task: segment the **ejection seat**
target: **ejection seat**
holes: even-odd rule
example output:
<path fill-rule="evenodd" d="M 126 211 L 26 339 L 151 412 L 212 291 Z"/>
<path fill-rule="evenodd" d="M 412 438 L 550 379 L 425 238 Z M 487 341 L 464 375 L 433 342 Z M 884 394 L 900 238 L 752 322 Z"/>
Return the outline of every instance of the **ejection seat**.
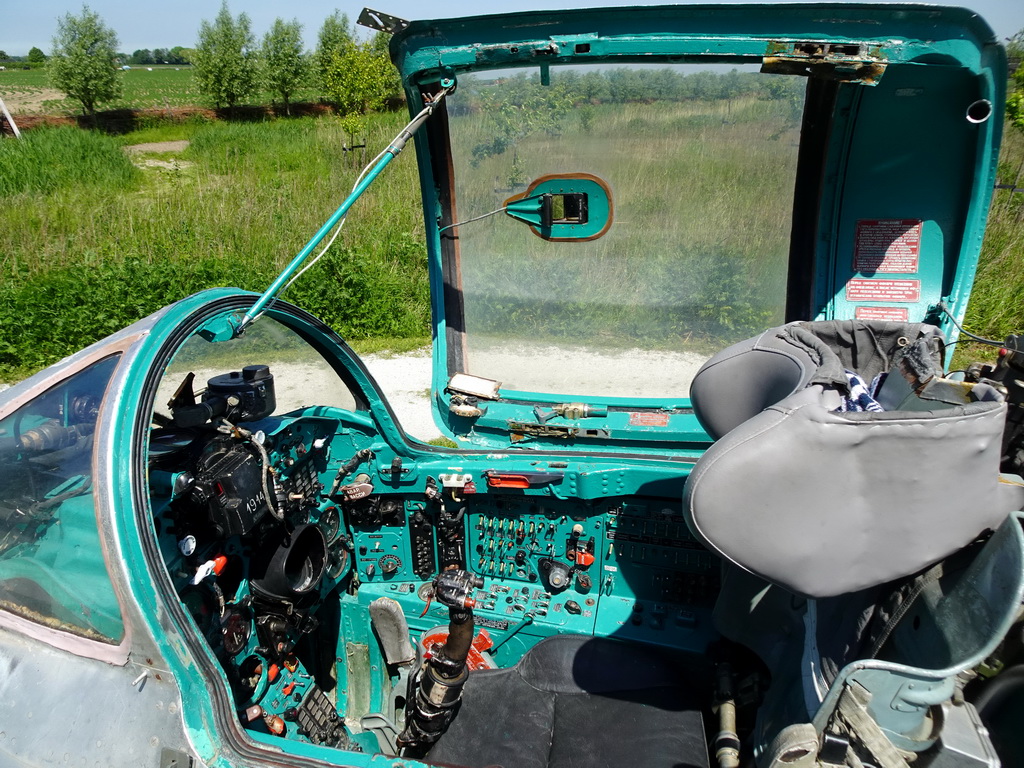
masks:
<path fill-rule="evenodd" d="M 980 663 L 1010 627 L 1024 594 L 1024 537 L 1018 515 L 1024 495 L 1020 478 L 999 474 L 1001 440 L 1006 408 L 994 390 L 949 381 L 942 376 L 943 337 L 937 328 L 919 323 L 799 322 L 772 329 L 720 352 L 699 371 L 690 390 L 695 413 L 716 442 L 698 461 L 687 482 L 683 509 L 692 532 L 722 558 L 725 573 L 715 620 L 723 634 L 756 650 L 772 671 L 772 691 L 760 712 L 758 765 L 818 765 L 819 751 L 847 742 L 878 765 L 901 766 L 910 754 L 931 748 L 940 734 L 975 742 L 950 747 L 986 762 L 969 707 L 948 707 L 957 673 Z"/>

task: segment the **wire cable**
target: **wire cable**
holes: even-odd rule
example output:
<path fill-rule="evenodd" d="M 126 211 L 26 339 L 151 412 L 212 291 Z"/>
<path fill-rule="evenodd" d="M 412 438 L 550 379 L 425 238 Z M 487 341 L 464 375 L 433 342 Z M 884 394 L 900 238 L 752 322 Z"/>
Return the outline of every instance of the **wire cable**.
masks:
<path fill-rule="evenodd" d="M 442 99 L 452 91 L 455 87 L 447 87 L 441 89 L 424 107 L 416 116 L 411 119 L 389 144 L 386 148 L 365 165 L 353 184 L 350 194 L 354 192 L 364 178 L 388 152 L 392 152 L 397 156 L 405 142 L 426 118 L 430 116 L 440 103 Z M 319 261 L 332 246 L 345 223 L 347 219 L 347 215 L 339 220 L 330 238 L 317 255 L 313 258 L 286 283 L 260 312 L 251 319 L 247 324 L 251 325 L 259 317 L 272 308 L 294 282 Z"/>
<path fill-rule="evenodd" d="M 507 211 L 507 207 L 502 207 L 495 210 L 460 222 L 451 224 L 441 228 L 438 230 L 438 234 L 450 229 L 464 225 L 473 222 Z"/>
<path fill-rule="evenodd" d="M 956 328 L 962 333 L 971 339 L 984 344 L 1000 348 L 1005 347 L 1005 341 L 998 341 L 985 338 L 974 334 L 966 330 L 962 326 L 946 308 L 944 303 L 940 303 L 935 306 L 945 314 Z"/>

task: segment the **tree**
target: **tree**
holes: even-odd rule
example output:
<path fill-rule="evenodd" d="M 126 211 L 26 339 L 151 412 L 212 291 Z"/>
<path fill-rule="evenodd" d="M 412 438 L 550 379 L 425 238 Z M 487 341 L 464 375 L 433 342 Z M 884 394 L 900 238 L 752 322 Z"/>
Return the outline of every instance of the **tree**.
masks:
<path fill-rule="evenodd" d="M 47 57 L 42 50 L 37 47 L 32 47 L 29 52 L 27 58 L 30 63 L 44 63 L 47 59 Z M 55 43 L 55 53 L 56 51 L 56 41 Z M 82 9 L 86 9 L 85 5 Z"/>
<path fill-rule="evenodd" d="M 129 63 L 133 65 L 149 65 L 154 63 L 152 52 L 148 49 L 137 49 L 129 58 Z"/>
<path fill-rule="evenodd" d="M 181 47 L 183 46 L 176 46 L 170 49 L 168 57 L 168 63 L 176 65 L 189 64 L 191 61 L 192 53 L 192 49 Z"/>
<path fill-rule="evenodd" d="M 318 85 L 321 93 L 325 98 L 329 98 L 327 80 L 335 57 L 342 54 L 350 46 L 355 44 L 354 32 L 351 27 L 347 16 L 336 9 L 331 16 L 327 16 L 319 33 L 317 49 L 314 55 L 314 67 Z"/>
<path fill-rule="evenodd" d="M 163 64 L 167 63 L 168 53 L 166 49 L 158 48 L 157 49 L 153 49 L 152 53 L 153 63 L 158 64 Z"/>
<path fill-rule="evenodd" d="M 0 50 L 0 61 L 6 61 L 9 59 L 8 55 L 5 50 Z"/>
<path fill-rule="evenodd" d="M 209 97 L 217 107 L 226 106 L 233 109 L 241 100 L 256 92 L 258 85 L 257 59 L 249 17 L 243 12 L 236 19 L 232 18 L 225 0 L 213 23 L 203 20 L 200 27 L 198 41 L 191 58 L 200 90 Z"/>
<path fill-rule="evenodd" d="M 301 35 L 301 24 L 296 19 L 288 23 L 277 17 L 272 27 L 265 35 L 262 44 L 262 61 L 265 81 L 267 88 L 281 97 L 286 114 L 290 114 L 289 98 L 305 81 L 309 64 L 303 50 Z"/>
<path fill-rule="evenodd" d="M 47 66 L 50 81 L 54 87 L 81 103 L 86 114 L 94 116 L 96 104 L 117 99 L 121 94 L 121 82 L 117 73 L 117 54 L 118 40 L 114 31 L 105 25 L 99 15 L 83 5 L 81 14 L 77 17 L 69 13 L 58 19 L 57 33 L 53 40 L 53 51 Z"/>
<path fill-rule="evenodd" d="M 392 66 L 387 58 L 374 51 L 370 43 L 360 44 L 352 42 L 329 57 L 323 85 L 329 100 L 335 103 L 342 113 L 356 112 L 361 114 L 368 111 L 381 109 L 393 93 L 389 89 Z"/>

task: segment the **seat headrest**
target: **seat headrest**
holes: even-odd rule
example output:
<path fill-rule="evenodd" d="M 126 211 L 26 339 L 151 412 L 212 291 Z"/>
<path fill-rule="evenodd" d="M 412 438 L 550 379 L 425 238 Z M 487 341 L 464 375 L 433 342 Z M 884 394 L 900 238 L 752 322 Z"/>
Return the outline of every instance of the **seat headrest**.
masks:
<path fill-rule="evenodd" d="M 1018 478 L 1000 480 L 999 469 L 1006 404 L 995 400 L 957 403 L 925 396 L 929 387 L 942 382 L 944 340 L 938 328 L 923 324 L 839 322 L 790 323 L 716 354 L 697 374 L 690 392 L 697 416 L 717 442 L 703 454 L 686 481 L 683 510 L 692 533 L 719 556 L 792 592 L 817 598 L 857 591 L 912 574 L 970 543 L 1024 503 L 1024 486 Z M 869 381 L 884 372 L 897 410 L 845 412 L 839 407 L 850 394 L 850 371 Z"/>
<path fill-rule="evenodd" d="M 762 411 L 811 384 L 821 384 L 827 389 L 837 389 L 845 393 L 848 386 L 847 370 L 855 371 L 866 381 L 898 365 L 908 379 L 922 382 L 942 371 L 945 342 L 940 330 L 934 326 L 918 323 L 851 321 L 796 322 L 770 329 L 760 335 L 733 345 L 715 355 L 698 371 L 691 385 L 690 399 L 698 420 L 711 437 L 717 439 Z"/>

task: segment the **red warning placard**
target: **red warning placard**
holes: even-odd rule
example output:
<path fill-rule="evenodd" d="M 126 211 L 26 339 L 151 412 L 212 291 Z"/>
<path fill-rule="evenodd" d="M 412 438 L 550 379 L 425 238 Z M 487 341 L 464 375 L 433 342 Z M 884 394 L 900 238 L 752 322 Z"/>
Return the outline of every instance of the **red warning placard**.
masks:
<path fill-rule="evenodd" d="M 665 413 L 647 412 L 630 412 L 629 426 L 665 427 L 669 425 L 669 415 Z"/>
<path fill-rule="evenodd" d="M 886 220 L 859 220 L 856 225 L 853 264 L 853 271 L 863 273 L 918 273 L 922 220 L 894 219 Z"/>
<path fill-rule="evenodd" d="M 862 306 L 855 309 L 855 318 L 859 320 L 876 320 L 898 322 L 905 322 L 909 321 L 909 312 L 907 308 L 901 307 L 874 307 Z"/>
<path fill-rule="evenodd" d="M 854 278 L 849 280 L 846 286 L 846 300 L 852 302 L 866 301 L 871 302 L 886 302 L 915 303 L 920 300 L 920 280 L 861 279 Z"/>

